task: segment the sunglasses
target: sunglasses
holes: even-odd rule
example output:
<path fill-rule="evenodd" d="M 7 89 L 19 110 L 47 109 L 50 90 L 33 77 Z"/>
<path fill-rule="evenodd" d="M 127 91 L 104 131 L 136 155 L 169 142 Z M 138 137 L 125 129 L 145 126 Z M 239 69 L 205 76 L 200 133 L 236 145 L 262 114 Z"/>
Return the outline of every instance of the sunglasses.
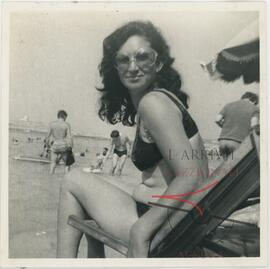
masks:
<path fill-rule="evenodd" d="M 146 71 L 152 66 L 155 64 L 158 55 L 157 52 L 152 49 L 151 48 L 147 49 L 140 48 L 131 56 L 124 54 L 116 54 L 114 61 L 114 65 L 117 70 L 121 72 L 126 72 L 128 69 L 132 61 L 133 62 L 134 61 L 139 68 L 144 71 Z"/>

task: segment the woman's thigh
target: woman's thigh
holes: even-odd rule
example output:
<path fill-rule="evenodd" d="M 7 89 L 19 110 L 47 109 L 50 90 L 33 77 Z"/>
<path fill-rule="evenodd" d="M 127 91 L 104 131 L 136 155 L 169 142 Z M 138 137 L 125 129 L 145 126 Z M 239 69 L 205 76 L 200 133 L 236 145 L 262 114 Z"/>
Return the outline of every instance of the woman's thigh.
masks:
<path fill-rule="evenodd" d="M 130 195 L 114 185 L 113 185 L 94 174 L 86 174 L 74 169 L 66 177 L 65 181 L 62 186 L 72 193 L 77 200 L 82 206 L 89 216 L 97 222 L 104 230 L 121 239 L 128 242 L 130 229 L 137 220 L 138 218 L 135 200 Z"/>

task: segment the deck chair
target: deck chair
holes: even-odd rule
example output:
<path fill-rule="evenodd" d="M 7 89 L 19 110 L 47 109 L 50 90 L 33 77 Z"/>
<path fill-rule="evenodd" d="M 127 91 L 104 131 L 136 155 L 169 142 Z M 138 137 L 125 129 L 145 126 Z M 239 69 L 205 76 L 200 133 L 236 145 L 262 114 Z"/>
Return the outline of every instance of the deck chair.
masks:
<path fill-rule="evenodd" d="M 201 217 L 195 208 L 190 208 L 190 205 L 184 204 L 181 211 L 175 210 L 170 216 L 170 223 L 167 221 L 163 224 L 154 236 L 151 242 L 150 249 L 148 257 L 183 257 L 188 256 L 197 248 L 205 248 L 214 252 L 221 256 L 229 257 L 250 256 L 259 256 L 259 237 L 260 229 L 255 225 L 230 220 L 233 224 L 233 228 L 222 224 L 230 221 L 228 217 L 236 210 L 250 205 L 249 200 L 254 198 L 259 192 L 260 185 L 259 146 L 259 138 L 254 131 L 244 141 L 240 146 L 233 154 L 233 158 L 228 157 L 209 177 L 204 184 L 206 185 L 218 179 L 218 184 L 202 193 L 197 204 L 202 208 L 206 209 L 204 218 L 208 217 L 207 221 L 202 222 Z M 127 244 L 109 234 L 100 228 L 94 220 L 83 220 L 73 215 L 69 217 L 68 222 L 71 226 L 100 241 L 110 247 L 125 255 L 127 254 Z M 245 240 L 244 247 L 234 244 L 234 240 Z M 222 243 L 220 238 L 227 239 L 229 234 L 232 238 Z M 251 251 L 244 251 L 250 245 Z M 183 211 L 186 212 L 183 218 Z"/>

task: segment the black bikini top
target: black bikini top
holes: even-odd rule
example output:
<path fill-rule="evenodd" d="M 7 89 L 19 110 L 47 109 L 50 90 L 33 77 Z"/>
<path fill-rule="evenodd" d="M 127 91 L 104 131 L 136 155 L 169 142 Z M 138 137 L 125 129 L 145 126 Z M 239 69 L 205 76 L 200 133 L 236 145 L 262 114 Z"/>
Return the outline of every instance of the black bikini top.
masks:
<path fill-rule="evenodd" d="M 137 168 L 142 171 L 152 167 L 158 163 L 163 157 L 160 152 L 156 144 L 154 143 L 150 143 L 144 142 L 140 136 L 140 127 L 138 123 L 135 139 L 133 146 L 132 155 L 132 161 Z M 182 113 L 183 116 L 182 121 L 185 132 L 188 138 L 192 137 L 198 133 L 198 129 L 194 121 L 184 106 L 176 96 L 170 92 L 166 90 L 160 89 L 155 90 L 155 91 L 164 93 L 171 100 L 175 103 Z"/>

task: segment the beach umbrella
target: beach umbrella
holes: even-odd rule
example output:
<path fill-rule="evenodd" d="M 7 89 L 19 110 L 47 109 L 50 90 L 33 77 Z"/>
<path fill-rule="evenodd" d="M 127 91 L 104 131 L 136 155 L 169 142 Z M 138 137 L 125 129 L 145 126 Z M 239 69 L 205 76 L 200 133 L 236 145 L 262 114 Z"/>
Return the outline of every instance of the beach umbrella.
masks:
<path fill-rule="evenodd" d="M 258 20 L 256 20 L 246 27 L 229 42 L 209 63 L 201 63 L 201 67 L 207 72 L 211 79 L 215 80 L 220 79 L 227 82 L 232 82 L 242 77 L 245 84 L 248 84 L 254 82 L 259 82 L 260 78 L 259 77 L 259 29 Z"/>

